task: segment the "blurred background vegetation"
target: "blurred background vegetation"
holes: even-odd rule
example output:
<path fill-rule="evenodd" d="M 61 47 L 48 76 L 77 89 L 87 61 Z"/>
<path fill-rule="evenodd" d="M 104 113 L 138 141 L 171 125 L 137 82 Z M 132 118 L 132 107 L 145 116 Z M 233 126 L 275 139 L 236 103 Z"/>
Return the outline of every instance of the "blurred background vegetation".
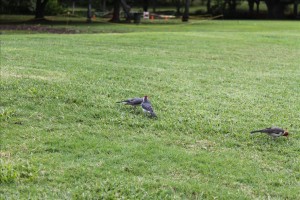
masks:
<path fill-rule="evenodd" d="M 183 16 L 188 6 L 187 12 L 191 15 L 209 15 L 214 16 L 221 15 L 226 19 L 300 19 L 299 6 L 300 0 L 142 0 L 75 0 L 5 0 L 1 0 L 1 14 L 23 14 L 34 15 L 38 18 L 42 18 L 47 15 L 67 15 L 82 16 L 106 16 L 113 15 L 114 11 L 119 13 L 126 11 L 128 7 L 131 12 L 139 12 L 148 11 L 151 13 L 155 13 L 173 15 L 177 17 Z M 41 11 L 43 13 L 37 13 Z"/>

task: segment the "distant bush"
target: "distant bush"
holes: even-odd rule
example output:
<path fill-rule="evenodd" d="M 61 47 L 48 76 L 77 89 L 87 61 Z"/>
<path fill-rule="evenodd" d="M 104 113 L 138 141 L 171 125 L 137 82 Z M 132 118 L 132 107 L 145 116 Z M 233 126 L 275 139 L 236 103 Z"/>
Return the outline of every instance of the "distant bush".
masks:
<path fill-rule="evenodd" d="M 46 6 L 45 10 L 45 14 L 48 15 L 55 15 L 63 13 L 63 9 L 64 10 L 62 6 L 62 4 L 61 6 L 58 2 L 58 0 L 49 0 L 49 1 Z"/>
<path fill-rule="evenodd" d="M 35 12 L 36 6 L 36 2 L 33 0 L 19 0 L 13 1 L 5 0 L 1 0 L 0 9 L 1 13 L 6 14 L 32 14 Z M 45 14 L 48 15 L 55 15 L 63 13 L 63 6 L 57 1 L 59 0 L 49 0 L 46 6 L 45 10 Z"/>

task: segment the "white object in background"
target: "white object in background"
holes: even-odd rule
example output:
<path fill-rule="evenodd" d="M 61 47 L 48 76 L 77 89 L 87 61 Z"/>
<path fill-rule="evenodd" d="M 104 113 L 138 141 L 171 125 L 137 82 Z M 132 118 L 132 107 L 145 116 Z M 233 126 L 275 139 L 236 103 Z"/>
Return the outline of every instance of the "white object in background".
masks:
<path fill-rule="evenodd" d="M 145 19 L 149 19 L 149 15 L 150 17 L 149 12 L 143 12 L 143 18 Z"/>

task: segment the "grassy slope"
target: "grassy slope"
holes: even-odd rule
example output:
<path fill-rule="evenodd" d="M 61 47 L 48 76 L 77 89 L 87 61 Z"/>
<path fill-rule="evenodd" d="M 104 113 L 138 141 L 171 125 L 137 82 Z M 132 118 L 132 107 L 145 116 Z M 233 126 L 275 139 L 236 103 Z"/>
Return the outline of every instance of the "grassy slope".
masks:
<path fill-rule="evenodd" d="M 285 22 L 219 21 L 198 23 L 189 25 L 151 26 L 118 25 L 109 27 L 120 32 L 127 30 L 137 30 L 138 32 L 114 34 L 53 35 L 45 34 L 23 35 L 1 35 L 1 168 L 2 166 L 0 198 L 68 198 L 72 197 L 83 198 L 120 197 L 131 198 L 196 198 L 251 199 L 255 198 L 296 199 L 299 195 L 300 165 L 299 161 L 300 75 L 299 58 L 300 36 L 294 22 Z M 158 116 L 157 120 L 149 119 L 139 110 L 135 111 L 124 106 L 116 105 L 115 101 L 128 97 L 141 96 L 145 94 L 149 95 Z M 283 138 L 274 141 L 261 134 L 250 136 L 249 130 L 275 125 L 289 128 L 291 135 L 289 139 Z"/>

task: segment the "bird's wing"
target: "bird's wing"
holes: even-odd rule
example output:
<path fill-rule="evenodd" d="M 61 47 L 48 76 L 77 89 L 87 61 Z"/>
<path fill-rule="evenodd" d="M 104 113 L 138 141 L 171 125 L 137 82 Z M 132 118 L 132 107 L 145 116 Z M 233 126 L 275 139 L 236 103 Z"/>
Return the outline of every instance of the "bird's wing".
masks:
<path fill-rule="evenodd" d="M 280 128 L 276 127 L 271 127 L 273 128 L 269 128 L 266 130 L 267 131 L 265 132 L 278 134 L 284 132 L 284 130 Z"/>
<path fill-rule="evenodd" d="M 142 103 L 143 99 L 141 98 L 133 98 L 131 99 L 130 99 L 128 103 L 132 104 L 133 105 L 137 105 Z"/>
<path fill-rule="evenodd" d="M 280 128 L 274 127 L 273 129 L 272 127 L 272 132 L 275 133 L 280 134 L 278 133 L 283 133 L 284 131 L 284 130 Z"/>
<path fill-rule="evenodd" d="M 115 103 L 123 103 L 133 105 L 137 105 L 142 103 L 143 99 L 141 98 L 132 98 L 128 99 L 117 102 Z"/>
<path fill-rule="evenodd" d="M 150 103 L 142 103 L 142 108 L 150 112 L 153 112 L 153 109 Z"/>

